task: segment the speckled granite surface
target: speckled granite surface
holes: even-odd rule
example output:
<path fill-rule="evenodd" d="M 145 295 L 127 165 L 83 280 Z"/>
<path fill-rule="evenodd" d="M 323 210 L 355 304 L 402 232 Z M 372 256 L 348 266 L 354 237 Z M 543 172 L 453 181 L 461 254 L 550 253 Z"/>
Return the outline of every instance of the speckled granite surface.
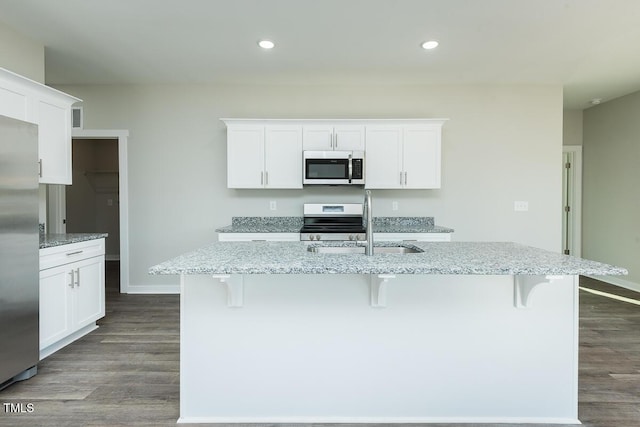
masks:
<path fill-rule="evenodd" d="M 215 232 L 226 233 L 266 233 L 270 232 L 277 233 L 298 232 L 303 224 L 303 218 L 290 216 L 288 217 L 233 217 L 231 225 L 216 229 Z M 399 233 L 449 233 L 454 231 L 453 229 L 434 225 L 434 217 L 374 217 L 373 222 L 374 228 L 374 232 Z"/>
<path fill-rule="evenodd" d="M 377 233 L 450 233 L 454 231 L 453 229 L 434 225 L 434 217 L 373 217 L 373 230 Z"/>
<path fill-rule="evenodd" d="M 232 217 L 232 225 L 216 229 L 215 232 L 226 233 L 266 233 L 270 232 L 277 233 L 287 233 L 289 232 L 298 233 L 303 224 L 303 217 L 284 216 L 280 217 Z"/>
<path fill-rule="evenodd" d="M 40 249 L 68 244 L 81 242 L 91 240 L 108 237 L 108 233 L 67 233 L 65 234 L 46 234 L 40 236 Z"/>
<path fill-rule="evenodd" d="M 536 275 L 573 275 L 580 274 L 603 275 L 615 275 L 628 274 L 625 269 L 509 242 L 414 242 L 404 246 L 415 247 L 425 252 L 414 254 L 375 254 L 371 256 L 360 254 L 321 254 L 309 252 L 304 242 L 216 242 L 197 250 L 177 257 L 150 268 L 150 274 L 362 274 L 412 274 L 511 275 L 519 274 Z M 398 245 L 390 242 L 376 242 L 380 245 Z M 352 243 L 339 243 L 338 245 L 355 245 Z"/>

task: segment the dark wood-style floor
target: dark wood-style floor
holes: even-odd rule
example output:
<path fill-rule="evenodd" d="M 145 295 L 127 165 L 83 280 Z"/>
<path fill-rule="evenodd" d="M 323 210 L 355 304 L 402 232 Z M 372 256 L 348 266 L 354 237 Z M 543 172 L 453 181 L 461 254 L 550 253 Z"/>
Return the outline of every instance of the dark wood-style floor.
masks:
<path fill-rule="evenodd" d="M 30 380 L 15 384 L 0 392 L 0 426 L 174 426 L 179 415 L 179 297 L 175 295 L 123 295 L 118 293 L 118 263 L 109 263 L 107 270 L 107 294 L 106 317 L 99 322 L 100 328 L 42 361 L 37 375 Z M 579 416 L 584 425 L 591 427 L 640 427 L 640 306 L 613 300 L 581 291 L 579 399 Z M 582 285 L 638 299 L 639 294 L 589 279 L 583 278 Z M 25 413 L 6 412 L 4 403 L 23 404 Z M 33 404 L 33 412 L 27 412 L 27 404 Z M 508 427 L 507 423 L 490 426 Z"/>

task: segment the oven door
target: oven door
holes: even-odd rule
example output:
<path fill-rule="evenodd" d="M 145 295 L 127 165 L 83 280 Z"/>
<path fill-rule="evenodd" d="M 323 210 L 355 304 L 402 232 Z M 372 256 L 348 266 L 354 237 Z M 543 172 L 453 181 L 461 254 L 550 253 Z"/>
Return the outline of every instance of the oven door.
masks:
<path fill-rule="evenodd" d="M 354 181 L 353 153 L 346 151 L 305 151 L 303 154 L 303 185 L 345 185 L 364 184 L 364 181 L 360 175 Z"/>

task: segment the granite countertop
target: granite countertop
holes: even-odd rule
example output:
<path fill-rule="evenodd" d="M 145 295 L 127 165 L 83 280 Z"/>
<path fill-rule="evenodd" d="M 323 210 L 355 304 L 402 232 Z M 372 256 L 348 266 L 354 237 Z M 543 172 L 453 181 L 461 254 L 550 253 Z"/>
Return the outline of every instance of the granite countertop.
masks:
<path fill-rule="evenodd" d="M 284 216 L 280 217 L 232 217 L 232 224 L 215 230 L 220 233 L 299 233 L 303 223 L 303 217 Z"/>
<path fill-rule="evenodd" d="M 197 250 L 151 267 L 148 273 L 168 275 L 183 274 L 189 275 L 206 274 L 443 274 L 452 275 L 575 275 L 579 274 L 602 275 L 619 275 L 628 274 L 625 269 L 609 265 L 509 242 L 416 242 L 401 245 L 425 251 L 417 254 L 376 254 L 369 256 L 362 254 L 322 254 L 309 252 L 304 242 L 215 242 Z M 398 244 L 390 242 L 376 242 L 378 246 Z M 338 246 L 354 246 L 354 243 L 337 243 Z"/>
<path fill-rule="evenodd" d="M 221 233 L 299 233 L 303 223 L 303 217 L 285 216 L 281 217 L 233 217 L 231 225 L 216 229 L 215 231 Z M 453 229 L 434 225 L 434 217 L 373 217 L 374 232 L 379 233 L 450 233 L 454 231 Z"/>
<path fill-rule="evenodd" d="M 102 238 L 106 238 L 109 234 L 105 233 L 66 233 L 64 234 L 48 234 L 40 235 L 40 249 L 75 243 Z"/>

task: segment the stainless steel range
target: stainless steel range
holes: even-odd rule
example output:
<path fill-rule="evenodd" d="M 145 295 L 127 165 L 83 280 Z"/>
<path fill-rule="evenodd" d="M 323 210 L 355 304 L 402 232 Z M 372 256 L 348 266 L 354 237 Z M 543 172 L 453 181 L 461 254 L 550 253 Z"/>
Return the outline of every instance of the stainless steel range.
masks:
<path fill-rule="evenodd" d="M 366 240 L 366 230 L 363 224 L 363 204 L 305 204 L 303 206 L 303 226 L 300 232 L 300 240 L 305 241 L 362 241 Z"/>

